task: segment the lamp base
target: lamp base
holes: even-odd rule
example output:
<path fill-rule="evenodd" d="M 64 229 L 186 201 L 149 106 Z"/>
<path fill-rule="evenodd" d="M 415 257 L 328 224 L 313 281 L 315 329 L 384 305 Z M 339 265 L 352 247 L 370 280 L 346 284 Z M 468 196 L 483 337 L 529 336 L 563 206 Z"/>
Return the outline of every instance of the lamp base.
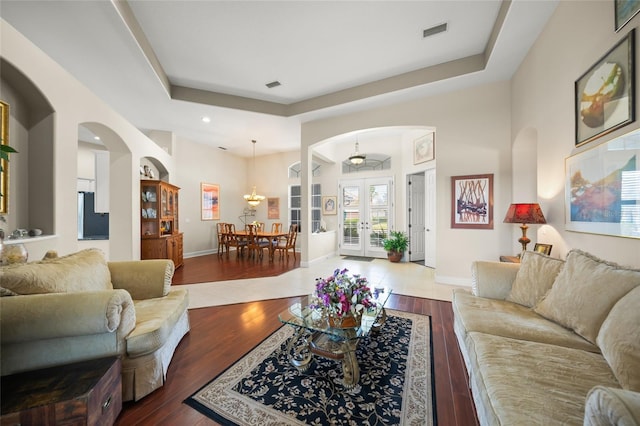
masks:
<path fill-rule="evenodd" d="M 522 231 L 522 237 L 517 241 L 521 243 L 522 247 L 522 252 L 523 254 L 526 250 L 527 245 L 532 241 L 526 235 L 528 228 L 527 224 L 522 224 L 520 227 Z"/>

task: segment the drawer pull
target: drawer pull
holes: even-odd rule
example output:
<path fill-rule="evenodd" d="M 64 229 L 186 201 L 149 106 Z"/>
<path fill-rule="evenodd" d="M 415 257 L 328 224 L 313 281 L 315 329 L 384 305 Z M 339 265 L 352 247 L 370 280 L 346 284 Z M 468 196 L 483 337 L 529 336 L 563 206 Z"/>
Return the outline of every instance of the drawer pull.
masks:
<path fill-rule="evenodd" d="M 104 403 L 103 402 L 102 409 L 103 413 L 108 409 L 112 401 L 112 397 L 110 395 Z"/>

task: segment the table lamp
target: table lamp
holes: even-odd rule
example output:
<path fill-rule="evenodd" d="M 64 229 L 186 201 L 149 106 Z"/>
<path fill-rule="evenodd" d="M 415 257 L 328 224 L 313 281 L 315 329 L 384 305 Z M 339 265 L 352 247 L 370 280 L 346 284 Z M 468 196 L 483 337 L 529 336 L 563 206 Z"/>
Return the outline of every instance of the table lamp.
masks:
<path fill-rule="evenodd" d="M 503 222 L 506 223 L 521 223 L 522 237 L 518 240 L 522 246 L 522 251 L 523 253 L 526 249 L 527 244 L 531 241 L 526 234 L 528 228 L 527 224 L 545 224 L 546 220 L 538 203 L 515 203 L 510 205 Z"/>

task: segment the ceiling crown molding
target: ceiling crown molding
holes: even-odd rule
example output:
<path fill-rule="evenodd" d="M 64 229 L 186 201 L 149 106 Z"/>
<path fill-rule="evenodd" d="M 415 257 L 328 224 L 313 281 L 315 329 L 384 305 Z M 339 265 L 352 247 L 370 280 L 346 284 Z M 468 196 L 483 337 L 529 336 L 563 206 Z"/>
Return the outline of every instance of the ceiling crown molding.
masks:
<path fill-rule="evenodd" d="M 167 96 L 171 99 L 285 117 L 289 117 L 349 103 L 385 94 L 428 84 L 484 70 L 494 49 L 497 38 L 503 26 L 512 0 L 503 0 L 490 37 L 483 53 L 412 71 L 289 104 L 275 102 L 194 88 L 175 85 L 171 83 L 144 32 L 136 18 L 127 0 L 110 0 L 112 4 L 141 51 Z"/>

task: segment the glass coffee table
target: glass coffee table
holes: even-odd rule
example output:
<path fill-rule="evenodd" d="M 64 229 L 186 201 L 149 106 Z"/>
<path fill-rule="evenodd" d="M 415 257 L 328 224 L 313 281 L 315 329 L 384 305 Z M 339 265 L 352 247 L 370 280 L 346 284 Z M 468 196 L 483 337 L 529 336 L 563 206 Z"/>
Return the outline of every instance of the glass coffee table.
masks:
<path fill-rule="evenodd" d="M 391 289 L 379 288 L 372 291 L 374 298 L 375 306 L 364 311 L 359 325 L 349 326 L 330 326 L 328 316 L 324 310 L 313 307 L 317 300 L 314 296 L 306 296 L 279 314 L 279 319 L 282 323 L 292 326 L 295 330 L 295 334 L 288 340 L 287 351 L 291 364 L 301 372 L 306 371 L 309 367 L 314 355 L 320 356 L 342 362 L 344 387 L 351 388 L 358 384 L 360 375 L 358 362 L 355 353 L 359 340 L 373 332 L 379 332 L 386 319 L 386 312 L 384 307 L 391 293 Z"/>

